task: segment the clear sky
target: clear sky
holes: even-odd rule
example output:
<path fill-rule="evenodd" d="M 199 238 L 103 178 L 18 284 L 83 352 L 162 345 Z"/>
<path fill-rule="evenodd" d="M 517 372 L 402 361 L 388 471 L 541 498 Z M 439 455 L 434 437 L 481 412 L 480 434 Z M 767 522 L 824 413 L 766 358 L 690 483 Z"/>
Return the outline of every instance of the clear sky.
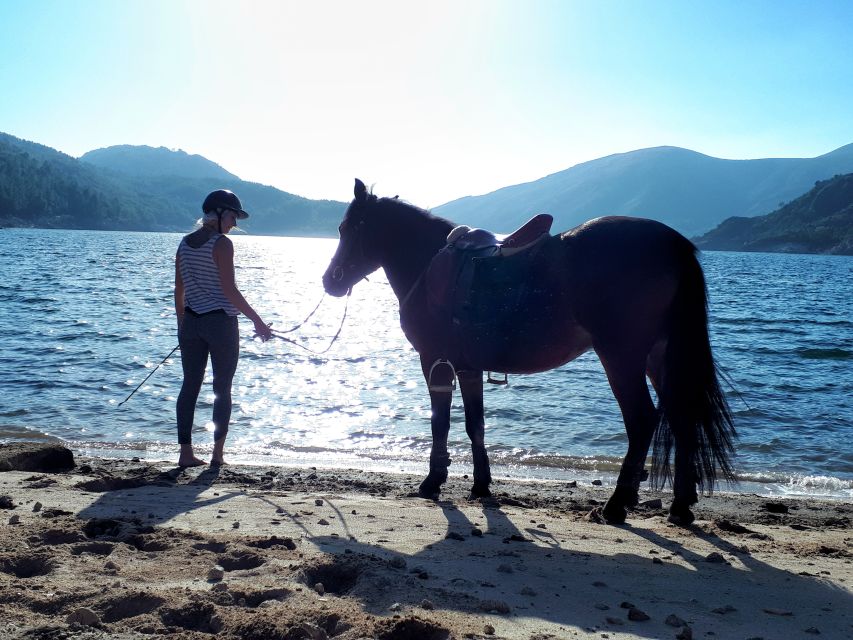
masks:
<path fill-rule="evenodd" d="M 164 146 L 201 154 L 243 178 L 312 198 L 351 199 L 353 177 L 361 177 L 381 195 L 397 195 L 424 207 L 534 179 L 604 155 L 659 145 L 679 146 L 724 158 L 813 157 L 853 141 L 853 0 L 518 0 L 339 0 L 264 1 L 170 0 L 0 0 L 0 130 L 78 156 L 89 150 L 117 144 Z"/>

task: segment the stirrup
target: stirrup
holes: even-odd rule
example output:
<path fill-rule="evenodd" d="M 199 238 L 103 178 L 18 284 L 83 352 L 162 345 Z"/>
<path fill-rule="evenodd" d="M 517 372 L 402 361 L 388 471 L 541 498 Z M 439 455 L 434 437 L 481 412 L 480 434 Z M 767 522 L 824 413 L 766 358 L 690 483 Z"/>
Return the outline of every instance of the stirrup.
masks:
<path fill-rule="evenodd" d="M 508 377 L 506 373 L 503 374 L 503 379 L 497 378 L 492 378 L 492 372 L 487 372 L 487 378 L 486 382 L 491 384 L 502 385 L 508 385 Z"/>
<path fill-rule="evenodd" d="M 441 392 L 452 393 L 456 388 L 456 384 L 457 376 L 456 371 L 452 363 L 448 360 L 439 358 L 432 365 L 429 370 L 427 380 L 428 388 L 430 392 Z M 452 376 L 450 385 L 432 385 L 432 378 L 435 368 L 444 364 L 450 368 Z"/>

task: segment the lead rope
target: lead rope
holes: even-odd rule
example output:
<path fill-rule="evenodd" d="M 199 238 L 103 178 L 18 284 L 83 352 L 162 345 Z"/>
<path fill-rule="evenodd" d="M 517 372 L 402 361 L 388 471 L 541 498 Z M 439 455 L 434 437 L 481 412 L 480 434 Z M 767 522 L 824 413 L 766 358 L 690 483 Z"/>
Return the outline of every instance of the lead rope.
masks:
<path fill-rule="evenodd" d="M 126 402 L 140 389 L 157 370 L 164 363 L 179 349 L 180 345 L 176 345 L 162 361 L 157 365 L 154 368 L 138 386 L 121 402 L 116 406 L 118 407 L 122 406 Z"/>
<path fill-rule="evenodd" d="M 321 355 L 327 352 L 338 338 L 342 330 L 347 314 L 349 298 L 352 290 L 350 289 L 347 295 L 347 299 L 342 320 L 338 330 L 327 347 L 322 351 L 316 352 L 280 334 L 290 333 L 298 329 L 306 323 L 314 314 L 319 308 L 326 294 L 324 294 L 316 306 L 302 322 L 287 330 L 280 332 L 271 331 L 273 336 L 297 346 L 316 355 Z M 130 399 L 151 377 L 180 347 L 179 343 L 164 357 L 135 389 L 121 402 L 116 407 L 120 407 Z"/>
<path fill-rule="evenodd" d="M 341 333 L 347 316 L 349 299 L 351 295 L 352 289 L 350 288 L 347 293 L 344 312 L 339 328 L 327 347 L 321 351 L 315 351 L 291 339 L 284 336 L 283 334 L 292 332 L 302 326 L 316 311 L 320 307 L 320 302 L 315 308 L 308 317 L 299 324 L 289 330 L 280 332 L 271 330 L 271 335 L 284 341 L 294 345 L 314 355 L 322 355 L 329 351 L 336 341 Z"/>

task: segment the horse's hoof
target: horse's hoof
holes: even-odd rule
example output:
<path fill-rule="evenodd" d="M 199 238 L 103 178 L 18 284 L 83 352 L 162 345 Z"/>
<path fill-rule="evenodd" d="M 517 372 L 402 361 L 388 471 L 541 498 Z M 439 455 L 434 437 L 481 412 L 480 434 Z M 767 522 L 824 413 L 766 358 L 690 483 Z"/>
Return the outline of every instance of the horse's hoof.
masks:
<path fill-rule="evenodd" d="M 604 506 L 602 513 L 607 522 L 613 524 L 622 524 L 626 521 L 627 511 L 636 507 L 639 502 L 638 490 L 633 488 L 622 485 L 617 485 L 613 493 Z"/>
<path fill-rule="evenodd" d="M 472 486 L 471 493 L 471 498 L 480 498 L 491 497 L 492 494 L 488 486 L 488 484 L 484 485 L 480 485 L 476 483 Z"/>
<path fill-rule="evenodd" d="M 446 478 L 446 472 L 443 479 L 437 478 L 431 473 L 424 480 L 420 485 L 418 491 L 418 496 L 425 499 L 434 500 L 438 500 L 439 496 L 440 496 L 441 486 Z"/>
<path fill-rule="evenodd" d="M 440 495 L 440 491 L 438 490 L 426 487 L 422 484 L 418 490 L 418 497 L 429 500 L 436 501 L 438 500 Z"/>
<path fill-rule="evenodd" d="M 690 509 L 685 508 L 674 511 L 671 509 L 668 518 L 669 522 L 678 526 L 684 527 L 688 527 L 695 521 L 695 517 Z"/>
<path fill-rule="evenodd" d="M 620 505 L 611 503 L 611 501 L 608 501 L 602 510 L 601 514 L 606 522 L 609 524 L 624 524 L 627 517 L 627 509 Z"/>
<path fill-rule="evenodd" d="M 440 492 L 434 492 L 430 493 L 426 491 L 420 490 L 418 492 L 418 497 L 435 502 L 439 501 Z"/>

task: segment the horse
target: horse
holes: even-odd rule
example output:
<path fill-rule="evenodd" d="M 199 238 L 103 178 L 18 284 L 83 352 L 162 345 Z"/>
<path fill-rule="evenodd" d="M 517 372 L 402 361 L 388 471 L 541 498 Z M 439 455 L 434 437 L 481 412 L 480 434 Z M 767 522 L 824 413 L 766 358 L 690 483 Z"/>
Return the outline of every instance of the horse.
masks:
<path fill-rule="evenodd" d="M 400 326 L 418 354 L 430 395 L 432 440 L 428 474 L 417 490 L 420 497 L 437 500 L 451 463 L 447 448 L 453 390 L 458 379 L 473 456 L 472 499 L 490 496 L 491 473 L 484 441 L 483 373 L 528 374 L 556 368 L 592 349 L 599 357 L 622 416 L 629 444 L 615 486 L 601 513 L 608 524 L 623 524 L 629 511 L 638 504 L 640 483 L 648 478 L 656 488 L 671 482 L 673 493 L 668 519 L 685 527 L 695 520 L 690 507 L 698 502 L 698 492 L 712 492 L 720 474 L 726 481 L 734 481 L 732 462 L 736 433 L 729 407 L 722 392 L 709 339 L 706 284 L 695 246 L 681 234 L 657 220 L 616 216 L 595 218 L 559 235 L 542 234 L 528 247 L 511 256 L 479 259 L 480 264 L 512 264 L 516 280 L 503 287 L 498 280 L 476 290 L 462 283 L 480 278 L 465 267 L 446 268 L 448 254 L 459 264 L 478 263 L 453 250 L 459 226 L 398 198 L 377 197 L 356 178 L 353 198 L 339 227 L 339 243 L 322 280 L 325 291 L 336 298 L 349 294 L 357 283 L 382 267 L 399 302 Z M 462 312 L 474 291 L 487 313 Z M 436 294 L 435 280 L 448 280 L 444 298 Z M 650 475 L 644 465 L 654 441 Z M 647 378 L 659 401 L 654 404 Z"/>

